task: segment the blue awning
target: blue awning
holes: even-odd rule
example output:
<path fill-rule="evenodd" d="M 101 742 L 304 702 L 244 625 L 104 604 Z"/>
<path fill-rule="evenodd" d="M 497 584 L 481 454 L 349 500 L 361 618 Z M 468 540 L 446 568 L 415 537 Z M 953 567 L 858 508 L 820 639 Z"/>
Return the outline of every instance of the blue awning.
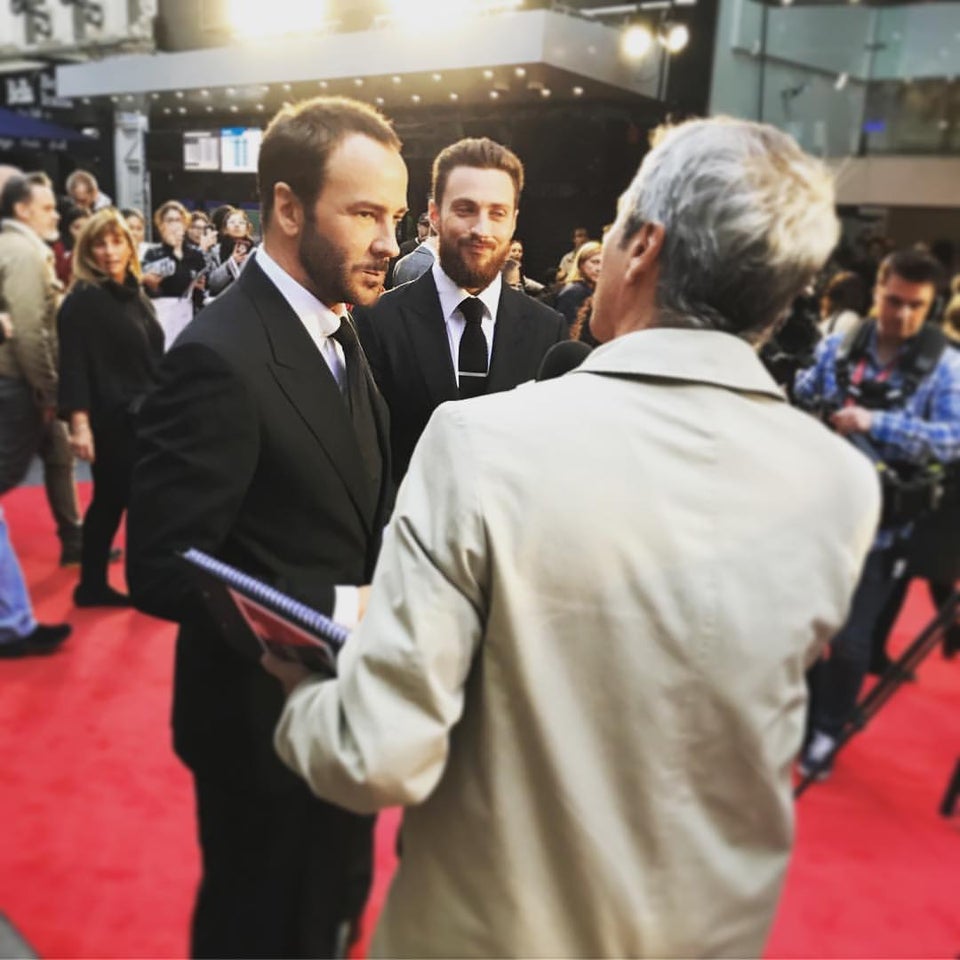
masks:
<path fill-rule="evenodd" d="M 11 149 L 15 146 L 28 149 L 65 151 L 71 143 L 82 142 L 86 143 L 93 142 L 91 138 L 74 129 L 57 125 L 53 123 L 0 108 L 0 150 Z"/>

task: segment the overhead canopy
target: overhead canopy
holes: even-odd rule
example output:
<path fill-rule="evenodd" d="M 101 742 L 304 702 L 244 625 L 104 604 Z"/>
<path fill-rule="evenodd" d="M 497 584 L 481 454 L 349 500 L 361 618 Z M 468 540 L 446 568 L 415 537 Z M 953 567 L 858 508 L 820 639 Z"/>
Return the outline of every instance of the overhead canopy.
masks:
<path fill-rule="evenodd" d="M 16 146 L 32 149 L 43 149 L 61 151 L 67 150 L 70 143 L 89 142 L 92 139 L 74 129 L 57 125 L 53 123 L 0 108 L 0 149 L 11 149 Z"/>

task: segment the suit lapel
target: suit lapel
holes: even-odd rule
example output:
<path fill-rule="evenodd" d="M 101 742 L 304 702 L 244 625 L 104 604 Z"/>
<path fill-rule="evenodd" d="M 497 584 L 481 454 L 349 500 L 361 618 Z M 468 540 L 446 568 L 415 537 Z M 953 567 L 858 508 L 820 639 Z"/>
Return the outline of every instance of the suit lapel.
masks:
<path fill-rule="evenodd" d="M 243 272 L 238 282 L 251 299 L 261 319 L 273 354 L 268 366 L 283 393 L 325 452 L 330 462 L 343 481 L 368 530 L 372 530 L 379 491 L 372 491 L 364 469 L 360 452 L 346 406 L 327 364 L 301 322 L 282 295 L 254 261 Z"/>
<path fill-rule="evenodd" d="M 517 385 L 521 377 L 519 371 L 527 351 L 526 342 L 532 334 L 530 325 L 524 322 L 523 298 L 527 295 L 519 294 L 503 283 L 494 332 L 494 338 L 487 384 L 487 392 L 492 393 L 511 389 Z"/>
<path fill-rule="evenodd" d="M 428 271 L 409 285 L 409 291 L 401 308 L 403 319 L 417 358 L 417 366 L 425 382 L 429 396 L 434 406 L 446 401 L 458 399 L 459 395 L 450 354 L 448 336 L 432 271 Z"/>

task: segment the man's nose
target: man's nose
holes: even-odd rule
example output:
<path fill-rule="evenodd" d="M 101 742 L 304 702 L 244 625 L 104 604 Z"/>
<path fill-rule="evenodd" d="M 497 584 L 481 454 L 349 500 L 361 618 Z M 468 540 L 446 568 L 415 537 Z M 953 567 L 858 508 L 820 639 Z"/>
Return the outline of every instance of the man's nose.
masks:
<path fill-rule="evenodd" d="M 377 253 L 383 256 L 391 259 L 399 255 L 399 245 L 396 238 L 396 230 L 392 223 L 386 225 L 375 240 L 373 246 Z"/>

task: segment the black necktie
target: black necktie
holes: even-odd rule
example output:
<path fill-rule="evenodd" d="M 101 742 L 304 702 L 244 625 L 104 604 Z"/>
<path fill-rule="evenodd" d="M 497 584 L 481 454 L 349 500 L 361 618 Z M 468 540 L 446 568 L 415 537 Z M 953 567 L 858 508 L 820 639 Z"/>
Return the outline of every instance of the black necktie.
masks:
<path fill-rule="evenodd" d="M 382 461 L 368 378 L 364 356 L 355 330 L 350 319 L 343 316 L 340 326 L 332 335 L 340 344 L 344 352 L 347 383 L 345 396 L 361 454 L 372 484 L 375 497 L 379 495 L 382 478 Z"/>
<path fill-rule="evenodd" d="M 483 314 L 483 302 L 475 297 L 468 297 L 461 302 L 458 307 L 466 322 L 459 346 L 458 366 L 460 398 L 469 398 L 482 395 L 486 392 L 487 374 L 487 344 L 481 325 Z"/>

